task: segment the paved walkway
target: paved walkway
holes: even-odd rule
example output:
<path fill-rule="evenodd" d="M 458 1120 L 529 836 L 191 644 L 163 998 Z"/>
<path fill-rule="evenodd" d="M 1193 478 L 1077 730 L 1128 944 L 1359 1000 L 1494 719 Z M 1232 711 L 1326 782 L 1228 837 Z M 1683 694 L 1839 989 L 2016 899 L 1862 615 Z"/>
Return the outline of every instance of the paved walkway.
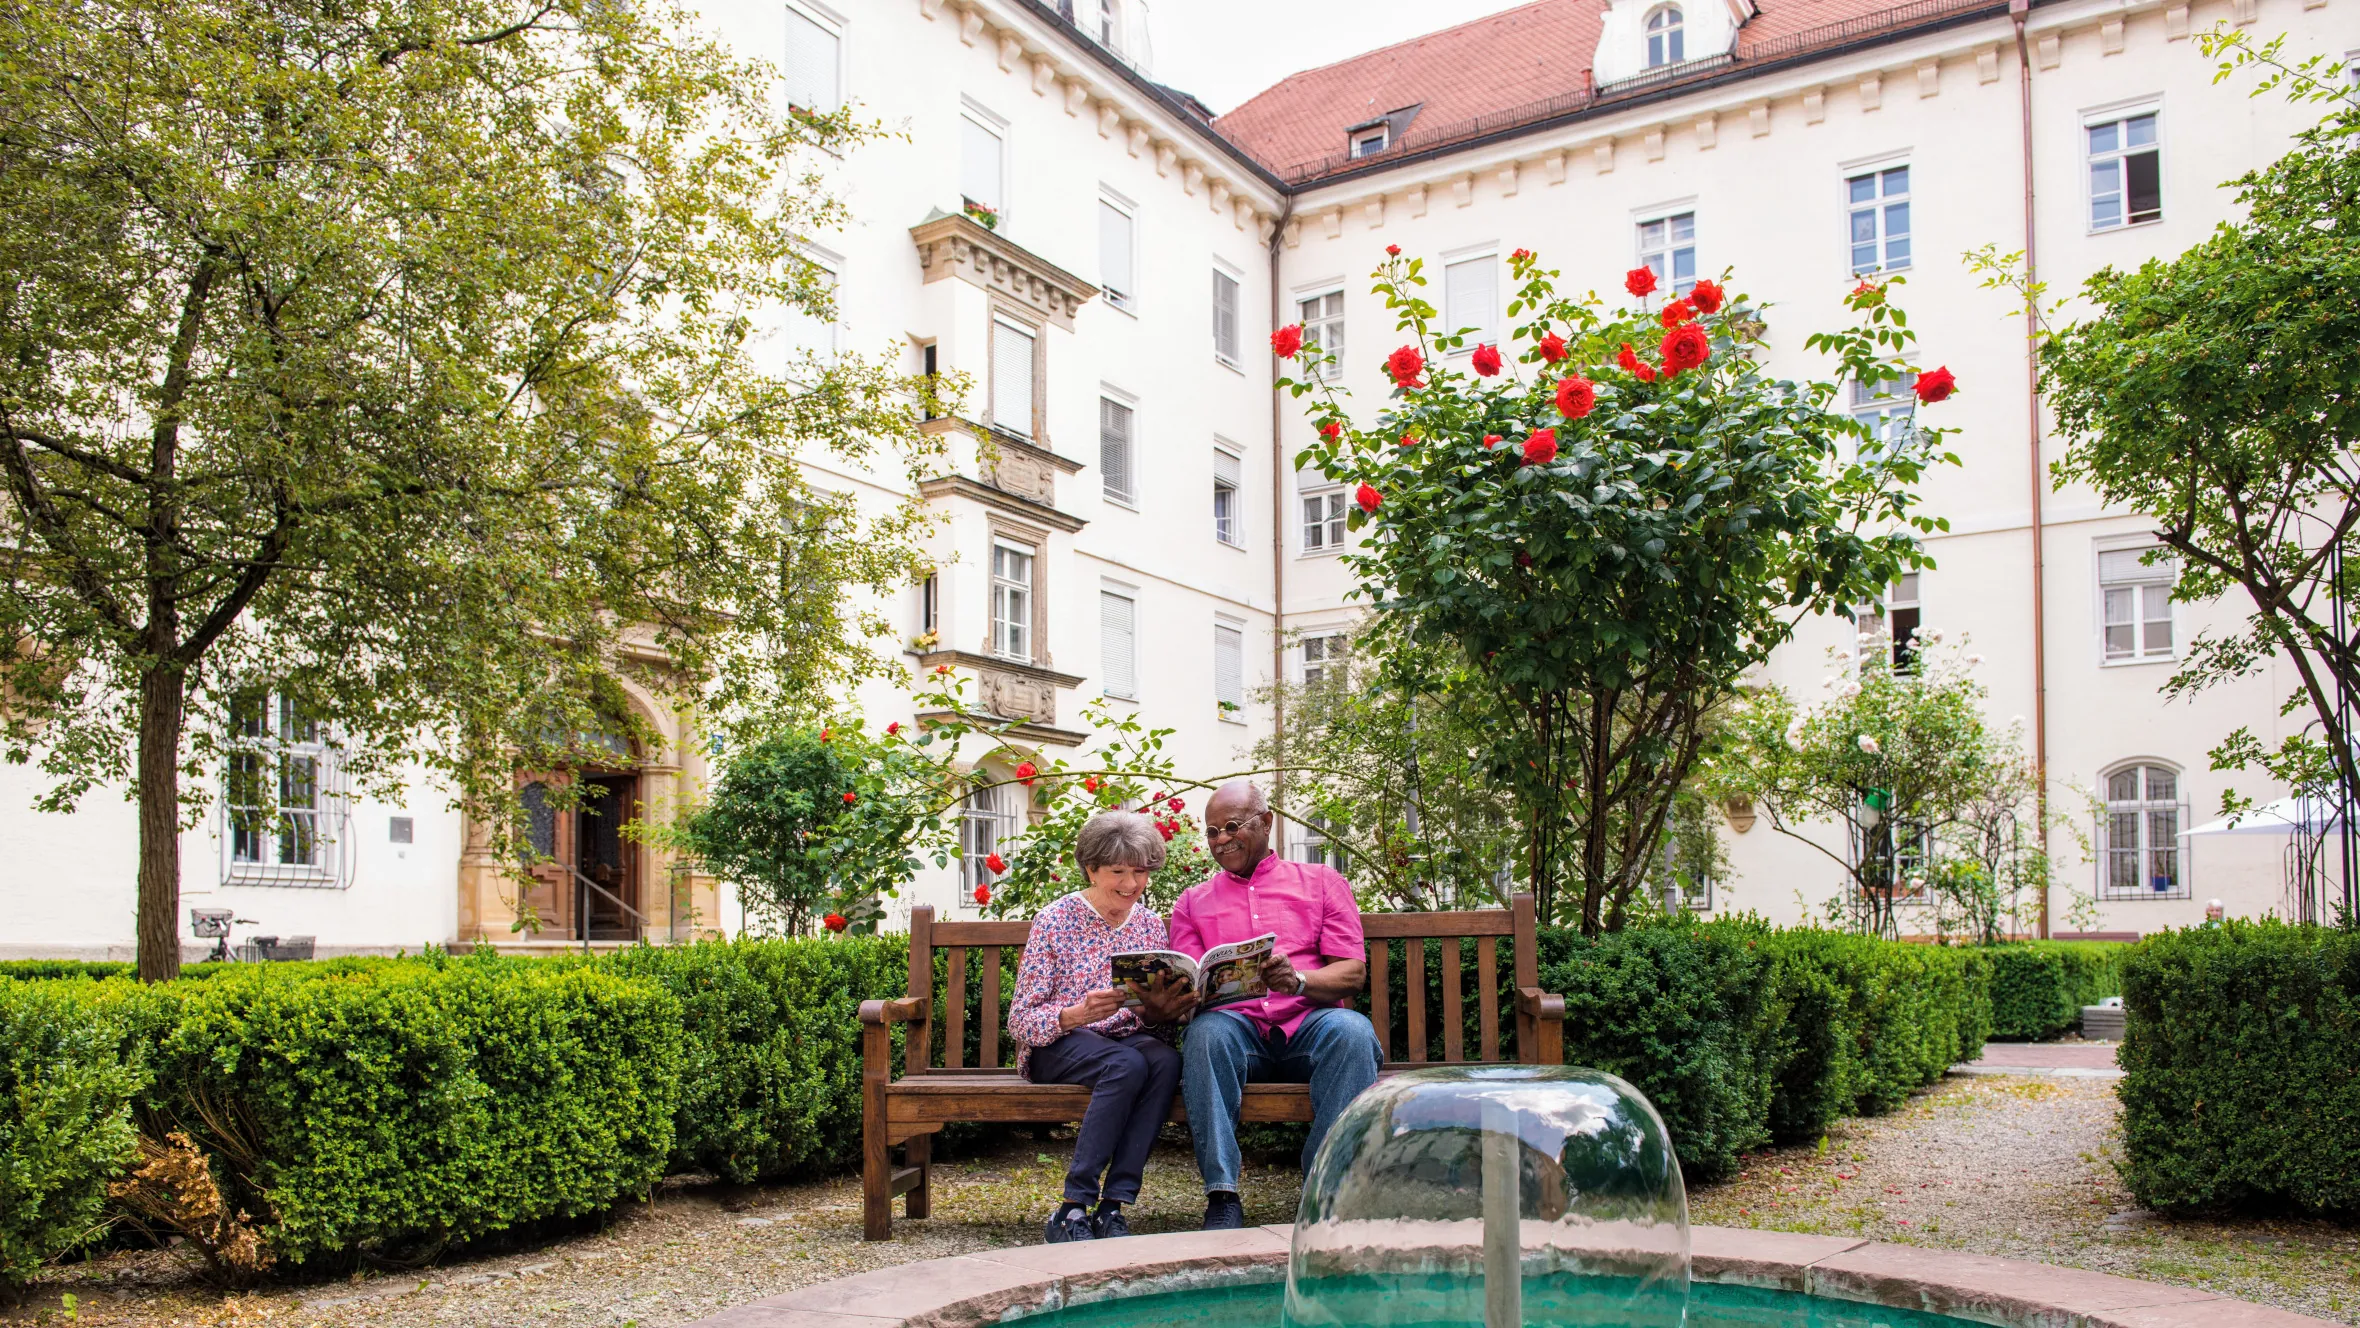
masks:
<path fill-rule="evenodd" d="M 1977 1061 L 1953 1067 L 1953 1073 L 2056 1076 L 2074 1078 L 2119 1079 L 2123 1074 L 2116 1063 L 2117 1042 L 2058 1042 L 2054 1043 L 1987 1043 Z"/>

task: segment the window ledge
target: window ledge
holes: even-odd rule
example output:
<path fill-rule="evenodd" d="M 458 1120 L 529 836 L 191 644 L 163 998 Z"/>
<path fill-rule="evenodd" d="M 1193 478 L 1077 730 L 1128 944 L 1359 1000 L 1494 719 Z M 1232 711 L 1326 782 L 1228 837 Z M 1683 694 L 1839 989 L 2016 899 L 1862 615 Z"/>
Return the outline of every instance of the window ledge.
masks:
<path fill-rule="evenodd" d="M 2166 218 L 2160 216 L 2147 221 L 2133 222 L 2104 227 L 2090 226 L 2085 233 L 2092 237 L 2108 235 L 2162 226 Z"/>
<path fill-rule="evenodd" d="M 2178 655 L 2169 655 L 2143 658 L 2101 659 L 2101 667 L 2111 669 L 2170 664 L 2180 663 Z"/>
<path fill-rule="evenodd" d="M 1134 498 L 1123 496 L 1102 490 L 1101 495 L 1105 502 L 1131 512 L 1136 513 L 1141 511 Z"/>
<path fill-rule="evenodd" d="M 1216 545 L 1227 548 L 1241 553 L 1246 552 L 1246 546 L 1241 542 L 1234 539 L 1226 539 L 1216 535 Z"/>
<path fill-rule="evenodd" d="M 1216 352 L 1215 358 L 1216 364 L 1242 376 L 1244 372 L 1241 362 L 1227 358 Z"/>
<path fill-rule="evenodd" d="M 1297 557 L 1301 559 L 1328 558 L 1336 556 L 1342 552 L 1341 548 L 1325 548 L 1327 549 L 1303 550 L 1298 553 Z"/>

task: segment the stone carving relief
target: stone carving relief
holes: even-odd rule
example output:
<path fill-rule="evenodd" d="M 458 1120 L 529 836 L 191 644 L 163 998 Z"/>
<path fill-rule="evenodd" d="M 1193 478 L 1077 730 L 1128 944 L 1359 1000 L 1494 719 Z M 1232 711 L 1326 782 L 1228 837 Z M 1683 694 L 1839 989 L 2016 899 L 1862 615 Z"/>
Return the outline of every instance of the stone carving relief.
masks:
<path fill-rule="evenodd" d="M 1056 719 L 1055 687 L 1052 683 L 1013 672 L 986 667 L 979 670 L 979 699 L 989 713 L 1006 718 L 1024 719 L 1044 724 L 1054 724 Z"/>
<path fill-rule="evenodd" d="M 994 488 L 1047 505 L 1054 505 L 1055 470 L 1047 461 L 1003 444 L 994 456 L 987 457 L 985 478 Z"/>

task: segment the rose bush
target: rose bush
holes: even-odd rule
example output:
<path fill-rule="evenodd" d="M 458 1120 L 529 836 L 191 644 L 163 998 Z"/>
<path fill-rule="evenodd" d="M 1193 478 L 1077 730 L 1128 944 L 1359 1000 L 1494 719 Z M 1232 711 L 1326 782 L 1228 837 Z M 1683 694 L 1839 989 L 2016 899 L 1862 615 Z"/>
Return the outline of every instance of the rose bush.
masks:
<path fill-rule="evenodd" d="M 1593 932 L 1618 924 L 1634 889 L 1656 864 L 1670 810 L 1700 750 L 1707 717 L 1733 694 L 1740 674 L 1788 638 L 1798 617 L 1871 598 L 1902 571 L 1928 564 L 1917 535 L 1941 524 L 1920 514 L 1912 485 L 1944 455 L 1935 429 L 1883 442 L 1842 410 L 1837 381 L 1796 383 L 1765 373 L 1762 312 L 1714 282 L 1691 288 L 1671 329 L 1645 307 L 1612 311 L 1559 296 L 1536 255 L 1511 257 L 1510 334 L 1499 346 L 1511 372 L 1477 377 L 1451 365 L 1467 336 L 1437 328 L 1420 260 L 1390 255 L 1373 280 L 1406 340 L 1386 357 L 1390 399 L 1359 421 L 1316 347 L 1302 352 L 1312 371 L 1281 382 L 1309 405 L 1319 433 L 1296 463 L 1354 489 L 1360 546 L 1345 556 L 1374 612 L 1370 634 L 1463 651 L 1470 673 L 1511 715 L 1488 754 L 1490 776 L 1515 791 L 1527 830 L 1525 870 L 1544 908 Z M 1851 298 L 1858 325 L 1805 343 L 1838 359 L 1842 382 L 1899 378 L 1912 335 L 1880 286 Z M 1642 267 L 1625 284 L 1642 302 L 1658 279 Z"/>

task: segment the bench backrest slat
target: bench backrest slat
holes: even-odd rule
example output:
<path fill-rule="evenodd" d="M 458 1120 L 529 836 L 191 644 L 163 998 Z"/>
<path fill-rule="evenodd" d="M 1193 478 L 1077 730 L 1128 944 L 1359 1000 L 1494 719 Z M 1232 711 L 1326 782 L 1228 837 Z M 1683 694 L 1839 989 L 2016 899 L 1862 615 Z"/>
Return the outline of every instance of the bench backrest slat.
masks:
<path fill-rule="evenodd" d="M 1424 913 L 1371 913 L 1362 915 L 1369 975 L 1366 1004 L 1387 1065 L 1435 1063 L 1429 1040 L 1428 942 L 1440 942 L 1440 1051 L 1444 1063 L 1503 1060 L 1502 1024 L 1513 997 L 1503 1000 L 1498 949 L 1503 936 L 1511 946 L 1515 988 L 1537 987 L 1536 918 L 1531 896 L 1518 893 L 1507 908 Z M 947 969 L 943 990 L 940 1054 L 934 1052 L 933 1009 L 910 1026 L 906 1073 L 992 1074 L 1011 1064 L 1002 1047 L 1005 1013 L 1004 951 L 1021 950 L 1029 939 L 1030 921 L 936 921 L 931 906 L 912 908 L 909 993 L 923 996 L 933 990 L 936 949 L 941 949 Z M 1395 1059 L 1394 999 L 1389 985 L 1396 941 L 1404 960 L 1406 1044 Z M 977 988 L 979 1050 L 970 1068 L 965 1047 L 971 952 L 982 968 Z M 1475 955 L 1475 1047 L 1470 1058 L 1466 1024 L 1467 977 L 1462 944 L 1471 944 Z M 1532 1031 L 1521 1014 L 1515 1020 L 1515 1055 L 1530 1055 Z"/>

